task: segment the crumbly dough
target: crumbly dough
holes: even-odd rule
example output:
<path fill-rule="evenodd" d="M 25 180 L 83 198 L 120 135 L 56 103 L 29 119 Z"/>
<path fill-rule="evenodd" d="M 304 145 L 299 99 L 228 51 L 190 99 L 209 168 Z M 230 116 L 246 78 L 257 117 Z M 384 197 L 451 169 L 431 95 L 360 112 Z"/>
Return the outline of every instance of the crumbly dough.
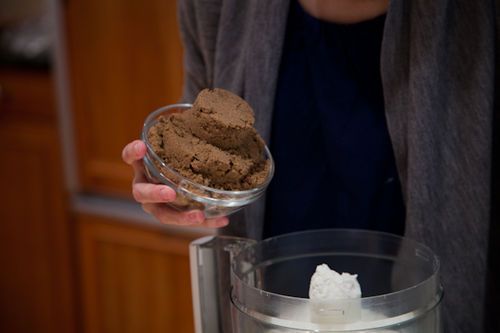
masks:
<path fill-rule="evenodd" d="M 221 89 L 204 89 L 197 97 L 192 108 L 179 113 L 173 113 L 160 119 L 150 130 L 148 134 L 148 139 L 157 155 L 184 177 L 199 184 L 223 190 L 246 190 L 257 187 L 265 181 L 269 173 L 270 163 L 263 156 L 264 142 L 254 128 L 254 114 L 252 109 L 243 99 L 228 91 Z"/>

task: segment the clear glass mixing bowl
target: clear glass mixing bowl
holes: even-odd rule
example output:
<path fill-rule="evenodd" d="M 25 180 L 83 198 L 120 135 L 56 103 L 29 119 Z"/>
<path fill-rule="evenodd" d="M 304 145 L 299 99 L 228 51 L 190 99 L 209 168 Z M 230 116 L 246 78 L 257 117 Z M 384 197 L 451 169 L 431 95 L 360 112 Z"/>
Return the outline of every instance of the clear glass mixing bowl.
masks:
<path fill-rule="evenodd" d="M 249 190 L 239 191 L 227 191 L 208 187 L 185 178 L 172 168 L 155 153 L 148 139 L 148 133 L 150 128 L 158 122 L 159 117 L 182 111 L 191 108 L 192 104 L 171 104 L 158 109 L 151 113 L 146 119 L 142 131 L 141 138 L 147 147 L 147 151 L 145 156 L 143 162 L 147 176 L 150 182 L 154 183 L 167 185 L 176 191 L 177 196 L 175 201 L 166 204 L 176 209 L 183 211 L 197 209 L 203 211 L 206 218 L 211 218 L 230 215 L 255 201 L 263 195 L 273 176 L 274 172 L 274 163 L 270 152 L 267 146 L 264 147 L 264 157 L 270 161 L 270 170 L 266 179 L 260 186 Z"/>

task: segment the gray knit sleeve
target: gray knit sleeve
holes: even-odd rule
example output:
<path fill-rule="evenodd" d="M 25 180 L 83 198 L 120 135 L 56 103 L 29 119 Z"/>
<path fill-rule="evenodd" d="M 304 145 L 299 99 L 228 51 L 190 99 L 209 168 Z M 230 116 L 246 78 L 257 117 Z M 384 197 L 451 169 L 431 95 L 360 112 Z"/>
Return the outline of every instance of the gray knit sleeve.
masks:
<path fill-rule="evenodd" d="M 183 94 L 182 101 L 187 102 L 192 102 L 200 90 L 213 86 L 213 72 L 216 42 L 221 5 L 221 0 L 178 0 L 177 4 L 181 38 L 184 50 L 184 71 Z"/>

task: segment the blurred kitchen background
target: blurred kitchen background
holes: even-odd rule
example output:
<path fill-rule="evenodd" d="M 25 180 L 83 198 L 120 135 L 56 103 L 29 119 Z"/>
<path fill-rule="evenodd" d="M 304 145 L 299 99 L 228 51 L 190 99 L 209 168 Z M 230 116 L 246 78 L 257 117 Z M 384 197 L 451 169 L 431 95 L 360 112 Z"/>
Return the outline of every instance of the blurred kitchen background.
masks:
<path fill-rule="evenodd" d="M 157 107 L 175 102 L 180 98 L 182 82 L 182 52 L 176 16 L 176 0 L 0 0 L 0 185 L 0 332 L 12 333 L 57 332 L 193 332 L 188 251 L 188 242 L 212 231 L 162 226 L 145 214 L 130 196 L 132 172 L 121 160 L 121 151 L 124 145 L 139 136 L 144 118 Z"/>

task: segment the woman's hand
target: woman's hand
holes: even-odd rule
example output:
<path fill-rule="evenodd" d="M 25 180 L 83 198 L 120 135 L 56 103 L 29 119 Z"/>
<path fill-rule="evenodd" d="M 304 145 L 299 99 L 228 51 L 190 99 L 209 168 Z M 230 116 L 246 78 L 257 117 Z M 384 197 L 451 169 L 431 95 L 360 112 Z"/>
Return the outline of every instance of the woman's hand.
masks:
<path fill-rule="evenodd" d="M 146 177 L 142 161 L 142 159 L 146 153 L 146 145 L 140 140 L 135 140 L 124 147 L 122 154 L 122 158 L 124 162 L 132 166 L 134 173 L 132 191 L 134 199 L 142 205 L 143 210 L 157 218 L 161 223 L 168 224 L 190 226 L 202 226 L 216 228 L 226 226 L 229 222 L 227 217 L 223 217 L 212 219 L 206 219 L 202 211 L 196 210 L 185 212 L 180 212 L 167 206 L 163 203 L 175 201 L 176 196 L 176 192 L 171 188 L 165 185 L 160 185 L 149 183 Z"/>

